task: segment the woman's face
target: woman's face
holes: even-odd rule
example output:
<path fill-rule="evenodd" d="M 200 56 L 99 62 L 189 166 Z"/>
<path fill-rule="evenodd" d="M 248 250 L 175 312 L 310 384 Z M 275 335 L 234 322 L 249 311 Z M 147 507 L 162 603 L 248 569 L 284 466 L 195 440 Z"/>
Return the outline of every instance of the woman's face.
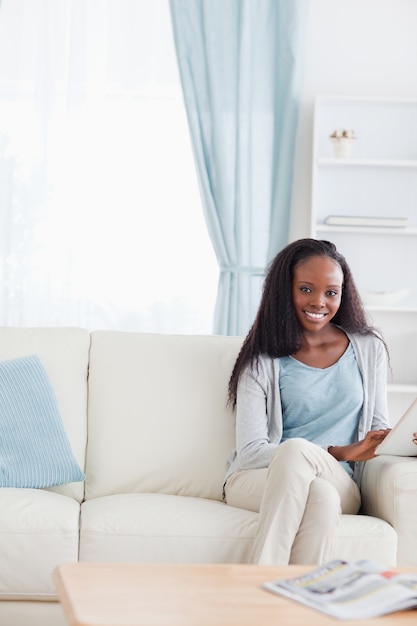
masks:
<path fill-rule="evenodd" d="M 293 274 L 293 286 L 292 290 L 294 307 L 297 319 L 305 331 L 320 331 L 331 321 L 338 311 L 341 301 L 343 282 L 343 272 L 338 263 L 327 257 L 315 256 L 309 258 L 295 266 Z"/>

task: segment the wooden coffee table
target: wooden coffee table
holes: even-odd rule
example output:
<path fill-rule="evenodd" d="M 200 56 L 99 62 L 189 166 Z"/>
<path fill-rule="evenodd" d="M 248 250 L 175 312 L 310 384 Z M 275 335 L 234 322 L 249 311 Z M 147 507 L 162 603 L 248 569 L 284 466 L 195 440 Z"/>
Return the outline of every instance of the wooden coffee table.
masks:
<path fill-rule="evenodd" d="M 81 562 L 61 565 L 53 573 L 54 582 L 68 622 L 69 626 L 279 626 L 323 626 L 327 624 L 393 626 L 405 623 L 415 624 L 417 619 L 416 611 L 399 612 L 371 620 L 340 621 L 261 589 L 261 584 L 266 581 L 300 575 L 312 568 L 308 566 L 270 566 L 209 564 L 204 565 L 182 564 L 172 565 L 150 564 L 110 564 Z"/>

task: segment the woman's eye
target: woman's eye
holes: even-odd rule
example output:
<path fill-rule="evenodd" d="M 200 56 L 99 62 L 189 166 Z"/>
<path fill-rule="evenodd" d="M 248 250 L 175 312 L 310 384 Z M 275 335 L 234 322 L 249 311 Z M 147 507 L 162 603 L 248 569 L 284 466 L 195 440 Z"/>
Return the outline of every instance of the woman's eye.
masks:
<path fill-rule="evenodd" d="M 333 297 L 338 295 L 337 292 L 338 291 L 331 290 L 327 292 L 327 295 Z"/>
<path fill-rule="evenodd" d="M 308 287 L 301 287 L 300 291 L 301 290 L 304 293 L 311 293 L 311 289 Z"/>

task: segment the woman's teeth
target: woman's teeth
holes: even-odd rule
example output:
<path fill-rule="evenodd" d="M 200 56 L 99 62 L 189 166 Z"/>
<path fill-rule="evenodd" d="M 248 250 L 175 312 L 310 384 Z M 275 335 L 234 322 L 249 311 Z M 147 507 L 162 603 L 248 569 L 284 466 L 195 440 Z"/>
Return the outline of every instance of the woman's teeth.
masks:
<path fill-rule="evenodd" d="M 306 315 L 315 319 L 320 319 L 324 318 L 325 314 L 326 313 L 313 313 L 308 311 L 304 311 L 304 312 Z"/>

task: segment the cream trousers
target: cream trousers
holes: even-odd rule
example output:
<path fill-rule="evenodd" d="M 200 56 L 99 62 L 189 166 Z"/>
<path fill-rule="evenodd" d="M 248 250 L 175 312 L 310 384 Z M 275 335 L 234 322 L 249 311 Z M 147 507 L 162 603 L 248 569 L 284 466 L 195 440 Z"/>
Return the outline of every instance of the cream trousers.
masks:
<path fill-rule="evenodd" d="M 259 512 L 259 524 L 252 551 L 251 562 L 261 564 L 321 564 L 329 559 L 334 535 L 341 513 L 356 514 L 359 510 L 361 498 L 359 488 L 338 461 L 324 449 L 304 439 L 294 438 L 280 444 L 274 454 L 268 469 L 246 470 L 236 473 L 229 478 L 225 486 L 225 500 L 230 505 Z"/>

